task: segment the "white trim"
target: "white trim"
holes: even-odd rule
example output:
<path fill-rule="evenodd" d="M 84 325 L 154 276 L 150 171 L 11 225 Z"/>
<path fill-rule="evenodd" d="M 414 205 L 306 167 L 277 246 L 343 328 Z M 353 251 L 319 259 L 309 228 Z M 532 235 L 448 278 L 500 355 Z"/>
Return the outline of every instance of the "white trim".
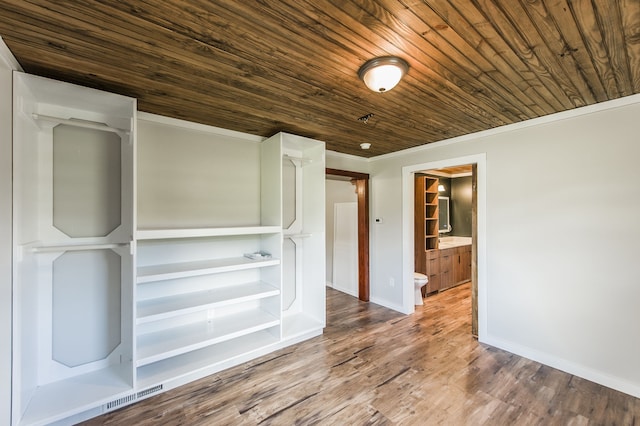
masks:
<path fill-rule="evenodd" d="M 472 155 L 406 166 L 402 167 L 402 237 L 403 305 L 399 311 L 408 314 L 413 313 L 415 309 L 414 302 L 414 216 L 414 173 L 423 170 L 435 169 L 470 164 L 477 164 L 477 253 L 478 259 L 477 263 L 478 311 L 478 336 L 480 342 L 484 342 L 487 335 L 487 288 L 486 273 L 487 269 L 486 234 L 486 153 Z"/>
<path fill-rule="evenodd" d="M 14 56 L 8 47 L 0 35 L 0 57 L 7 66 L 12 69 L 19 71 L 23 71 L 23 70 L 19 63 Z"/>
<path fill-rule="evenodd" d="M 582 365 L 577 364 L 559 357 L 551 356 L 547 353 L 541 352 L 528 347 L 515 344 L 512 342 L 489 336 L 486 336 L 483 343 L 551 367 L 585 379 L 638 398 L 640 398 L 640 386 L 634 383 L 612 376 Z"/>
<path fill-rule="evenodd" d="M 478 132 L 467 134 L 452 138 L 430 143 L 407 149 L 369 158 L 368 161 L 374 161 L 383 160 L 420 152 L 462 142 L 514 131 L 534 126 L 542 125 L 608 110 L 635 104 L 640 102 L 640 94 L 635 94 L 629 96 L 561 112 L 539 117 Z"/>
<path fill-rule="evenodd" d="M 467 172 L 452 174 L 446 173 L 436 170 L 425 170 L 425 172 L 427 172 L 431 175 L 438 176 L 446 178 L 455 178 L 472 176 L 472 172 Z"/>
<path fill-rule="evenodd" d="M 236 138 L 254 142 L 263 142 L 266 138 L 259 136 L 241 132 L 230 130 L 208 125 L 188 121 L 150 113 L 138 111 L 137 116 L 138 121 L 144 121 L 178 127 L 202 132 L 210 134 L 214 134 Z"/>

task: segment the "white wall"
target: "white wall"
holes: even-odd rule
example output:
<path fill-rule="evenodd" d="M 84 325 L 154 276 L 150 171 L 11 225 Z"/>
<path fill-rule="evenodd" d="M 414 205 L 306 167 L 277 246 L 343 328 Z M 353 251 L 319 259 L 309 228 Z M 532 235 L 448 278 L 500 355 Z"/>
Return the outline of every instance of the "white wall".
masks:
<path fill-rule="evenodd" d="M 179 223 L 181 227 L 244 226 L 248 224 L 260 225 L 260 167 L 244 167 L 248 164 L 260 164 L 260 144 L 261 138 L 236 132 L 224 131 L 214 134 L 206 126 L 149 114 L 139 114 L 137 134 L 138 142 L 138 178 L 137 187 L 145 189 L 138 191 L 137 215 L 139 228 L 169 228 Z"/>
<path fill-rule="evenodd" d="M 12 159 L 12 69 L 19 69 L 19 66 L 0 37 L 0 343 L 0 397 L 0 424 L 10 424 L 11 388 L 11 357 L 12 291 Z"/>
<path fill-rule="evenodd" d="M 328 168 L 364 173 L 369 173 L 369 160 L 363 157 L 339 153 L 332 151 L 326 151 L 326 167 Z"/>
<path fill-rule="evenodd" d="M 486 168 L 480 177 L 485 205 L 479 250 L 480 298 L 480 340 L 636 396 L 640 396 L 640 331 L 640 263 L 637 258 L 640 225 L 640 95 L 435 144 L 397 154 L 377 157 L 370 163 L 372 179 L 372 217 L 384 217 L 384 224 L 372 227 L 371 300 L 402 310 L 412 282 L 397 283 L 410 276 L 412 260 L 403 259 L 403 235 L 412 225 L 403 214 L 412 205 L 403 205 L 403 194 L 408 192 L 409 172 L 413 165 L 438 163 L 453 158 L 486 155 Z"/>

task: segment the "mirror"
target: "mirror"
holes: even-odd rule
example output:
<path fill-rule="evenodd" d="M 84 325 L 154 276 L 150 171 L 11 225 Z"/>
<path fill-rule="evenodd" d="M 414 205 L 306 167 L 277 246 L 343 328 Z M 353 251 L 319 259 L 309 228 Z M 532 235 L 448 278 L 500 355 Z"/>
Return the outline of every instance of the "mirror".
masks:
<path fill-rule="evenodd" d="M 447 233 L 451 231 L 450 221 L 449 204 L 449 197 L 445 196 L 438 196 L 438 205 L 439 213 L 438 217 L 439 229 L 439 233 Z"/>

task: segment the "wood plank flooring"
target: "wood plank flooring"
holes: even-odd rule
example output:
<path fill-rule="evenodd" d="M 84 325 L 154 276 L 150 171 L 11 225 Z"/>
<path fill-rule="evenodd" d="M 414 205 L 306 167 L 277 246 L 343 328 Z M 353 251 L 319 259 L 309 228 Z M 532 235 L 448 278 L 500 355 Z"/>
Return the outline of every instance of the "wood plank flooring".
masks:
<path fill-rule="evenodd" d="M 323 335 L 86 422 L 87 425 L 358 425 L 640 425 L 640 400 L 577 377 L 500 350 L 480 344 L 470 336 L 470 285 L 466 284 L 428 298 L 414 315 L 405 316 L 330 289 L 327 298 L 328 326 Z"/>

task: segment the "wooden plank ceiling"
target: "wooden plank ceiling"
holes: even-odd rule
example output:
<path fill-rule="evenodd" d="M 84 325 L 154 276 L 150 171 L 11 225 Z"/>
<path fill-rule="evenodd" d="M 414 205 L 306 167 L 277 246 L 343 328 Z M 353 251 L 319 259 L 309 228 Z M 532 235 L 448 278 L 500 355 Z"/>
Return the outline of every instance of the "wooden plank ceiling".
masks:
<path fill-rule="evenodd" d="M 0 35 L 27 72 L 137 97 L 140 110 L 263 136 L 285 131 L 326 141 L 329 150 L 370 157 L 549 114 L 640 93 L 640 0 L 271 0 L 264 1 L 202 0 L 50 0 L 1 0 L 0 5 Z M 382 55 L 399 55 L 410 64 L 409 73 L 393 91 L 381 94 L 369 91 L 357 77 L 358 68 L 367 60 Z M 358 146 L 365 141 L 373 145 L 367 152 Z M 367 124 L 357 118 L 373 113 Z"/>

